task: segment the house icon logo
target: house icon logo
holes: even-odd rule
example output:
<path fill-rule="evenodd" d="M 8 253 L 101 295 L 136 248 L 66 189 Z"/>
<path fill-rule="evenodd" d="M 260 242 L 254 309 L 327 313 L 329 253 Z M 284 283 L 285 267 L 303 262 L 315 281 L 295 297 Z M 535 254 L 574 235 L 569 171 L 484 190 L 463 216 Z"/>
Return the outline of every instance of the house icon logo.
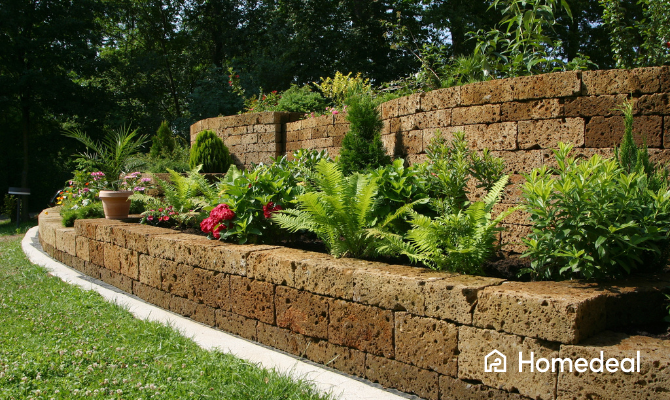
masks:
<path fill-rule="evenodd" d="M 498 373 L 502 372 L 506 372 L 506 356 L 497 350 L 494 350 L 487 355 L 486 354 L 485 361 L 485 372 L 494 372 Z"/>

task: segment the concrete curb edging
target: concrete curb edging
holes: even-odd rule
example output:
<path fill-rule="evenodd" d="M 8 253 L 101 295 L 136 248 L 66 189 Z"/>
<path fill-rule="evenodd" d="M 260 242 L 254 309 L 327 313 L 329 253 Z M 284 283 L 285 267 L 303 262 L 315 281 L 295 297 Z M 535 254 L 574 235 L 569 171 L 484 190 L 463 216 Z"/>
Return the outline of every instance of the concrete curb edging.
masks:
<path fill-rule="evenodd" d="M 159 322 L 176 328 L 184 335 L 194 340 L 198 345 L 207 350 L 217 349 L 221 351 L 260 365 L 262 367 L 309 381 L 319 390 L 325 393 L 330 393 L 342 400 L 352 399 L 361 400 L 387 400 L 416 399 L 417 397 L 386 390 L 379 385 L 311 364 L 279 351 L 273 350 L 204 325 L 190 319 L 157 307 L 108 284 L 83 274 L 53 259 L 43 251 L 38 238 L 38 227 L 33 227 L 26 234 L 21 243 L 23 251 L 32 263 L 46 268 L 55 276 L 68 283 L 78 286 L 83 289 L 96 291 L 106 300 L 126 307 L 136 318 Z"/>

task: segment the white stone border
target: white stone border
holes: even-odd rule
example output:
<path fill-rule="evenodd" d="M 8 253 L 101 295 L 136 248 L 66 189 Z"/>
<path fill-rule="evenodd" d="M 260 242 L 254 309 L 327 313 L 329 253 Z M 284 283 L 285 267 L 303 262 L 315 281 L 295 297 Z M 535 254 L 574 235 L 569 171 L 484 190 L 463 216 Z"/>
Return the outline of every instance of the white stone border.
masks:
<path fill-rule="evenodd" d="M 22 241 L 22 248 L 27 257 L 32 263 L 45 267 L 54 275 L 66 282 L 80 287 L 85 290 L 92 290 L 97 292 L 108 301 L 121 305 L 130 311 L 136 318 L 159 322 L 177 329 L 183 335 L 189 337 L 206 350 L 218 349 L 266 368 L 310 382 L 320 391 L 333 394 L 337 398 L 343 400 L 387 400 L 416 399 L 417 397 L 394 391 L 385 390 L 379 385 L 327 369 L 310 362 L 306 362 L 289 355 L 226 333 L 150 304 L 115 287 L 81 273 L 53 259 L 43 251 L 38 239 L 38 227 L 33 227 L 26 234 Z"/>

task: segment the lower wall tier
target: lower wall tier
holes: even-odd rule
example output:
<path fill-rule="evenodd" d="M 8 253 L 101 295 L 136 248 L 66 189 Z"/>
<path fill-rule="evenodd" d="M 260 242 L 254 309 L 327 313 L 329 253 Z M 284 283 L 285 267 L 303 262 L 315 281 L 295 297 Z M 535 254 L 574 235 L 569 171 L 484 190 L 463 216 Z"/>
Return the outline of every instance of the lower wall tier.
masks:
<path fill-rule="evenodd" d="M 63 228 L 56 208 L 40 213 L 40 241 L 45 251 L 57 260 L 156 305 L 220 329 L 381 384 L 428 399 L 628 399 L 632 398 L 667 399 L 670 392 L 670 341 L 615 333 L 616 327 L 659 321 L 665 313 L 662 289 L 670 285 L 670 274 L 606 285 L 578 282 L 506 282 L 499 279 L 450 274 L 409 267 L 348 259 L 335 259 L 325 254 L 265 245 L 232 245 L 168 229 L 101 219 L 76 221 L 75 228 Z M 604 372 L 578 372 L 580 359 L 593 360 L 596 371 L 602 351 Z M 505 372 L 497 372 L 496 358 L 505 363 Z M 608 372 L 615 360 L 618 372 Z M 553 368 L 540 372 L 557 358 Z"/>

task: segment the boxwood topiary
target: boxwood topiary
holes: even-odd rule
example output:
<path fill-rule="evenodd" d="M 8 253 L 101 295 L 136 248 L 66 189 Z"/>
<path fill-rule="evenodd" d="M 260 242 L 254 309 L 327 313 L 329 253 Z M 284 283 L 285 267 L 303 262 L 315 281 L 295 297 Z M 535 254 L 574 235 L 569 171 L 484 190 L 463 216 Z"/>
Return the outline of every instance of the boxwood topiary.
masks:
<path fill-rule="evenodd" d="M 222 140 L 212 130 L 206 130 L 201 132 L 197 135 L 196 140 L 191 149 L 190 158 L 190 167 L 193 168 L 202 164 L 201 172 L 209 173 L 218 172 L 227 172 L 232 162 L 232 160 L 228 149 Z"/>

